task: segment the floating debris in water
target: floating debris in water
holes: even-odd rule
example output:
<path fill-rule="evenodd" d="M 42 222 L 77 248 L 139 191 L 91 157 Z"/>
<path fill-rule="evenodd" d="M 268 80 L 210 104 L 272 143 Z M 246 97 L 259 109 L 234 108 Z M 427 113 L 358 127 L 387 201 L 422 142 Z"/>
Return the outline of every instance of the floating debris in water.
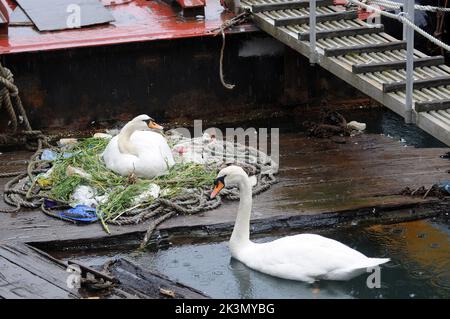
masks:
<path fill-rule="evenodd" d="M 366 130 L 366 125 L 365 123 L 361 123 L 356 121 L 352 121 L 347 124 L 347 127 L 353 130 L 359 131 L 363 131 Z"/>
<path fill-rule="evenodd" d="M 352 131 L 348 126 L 346 119 L 339 113 L 335 111 L 327 111 L 322 114 L 322 117 L 320 123 L 312 122 L 307 121 L 303 122 L 303 126 L 307 129 L 308 135 L 312 137 L 325 138 L 329 138 L 333 136 L 339 135 L 344 136 L 350 136 Z"/>
<path fill-rule="evenodd" d="M 445 153 L 446 154 L 439 156 L 442 158 L 446 159 L 450 159 L 450 152 L 449 152 Z"/>

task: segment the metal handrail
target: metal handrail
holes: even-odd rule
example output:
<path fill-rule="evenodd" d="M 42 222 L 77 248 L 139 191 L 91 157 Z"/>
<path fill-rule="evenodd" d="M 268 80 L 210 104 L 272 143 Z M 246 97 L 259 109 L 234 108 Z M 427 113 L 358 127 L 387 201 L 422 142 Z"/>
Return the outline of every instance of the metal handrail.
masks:
<path fill-rule="evenodd" d="M 317 56 L 316 45 L 316 14 L 317 16 L 316 9 L 316 0 L 309 0 L 309 11 L 310 13 L 309 18 L 309 22 L 310 44 L 310 64 L 314 64 L 318 62 Z"/>
<path fill-rule="evenodd" d="M 407 26 L 404 36 L 406 37 L 404 39 L 407 43 L 406 66 L 406 86 L 405 109 L 405 123 L 411 123 L 415 122 L 415 118 L 413 118 L 413 104 L 414 76 L 414 35 L 415 31 L 411 26 Z M 403 12 L 406 14 L 408 19 L 414 24 L 415 6 L 415 1 L 408 0 L 404 0 Z"/>
<path fill-rule="evenodd" d="M 413 109 L 414 100 L 413 102 L 414 78 L 414 35 L 415 31 L 414 28 L 404 23 L 403 40 L 407 42 L 406 65 L 406 87 L 405 110 L 405 123 L 414 123 L 415 119 Z M 309 59 L 311 64 L 318 63 L 318 58 L 316 42 L 316 23 L 317 11 L 316 0 L 309 0 L 309 27 L 310 55 Z M 403 13 L 410 22 L 414 25 L 415 2 L 411 0 L 404 0 Z"/>

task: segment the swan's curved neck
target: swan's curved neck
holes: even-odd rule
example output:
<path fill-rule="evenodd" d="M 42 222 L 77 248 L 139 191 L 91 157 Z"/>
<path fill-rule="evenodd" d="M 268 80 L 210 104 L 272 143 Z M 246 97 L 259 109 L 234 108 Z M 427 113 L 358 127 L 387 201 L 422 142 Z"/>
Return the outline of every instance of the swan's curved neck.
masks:
<path fill-rule="evenodd" d="M 241 180 L 238 185 L 240 194 L 240 199 L 238 211 L 235 225 L 231 236 L 230 241 L 231 246 L 237 247 L 241 247 L 245 244 L 250 242 L 250 221 L 252 205 L 252 187 L 249 178 L 246 176 L 242 176 Z"/>
<path fill-rule="evenodd" d="M 137 156 L 139 155 L 137 150 L 130 140 L 132 134 L 137 130 L 133 123 L 129 122 L 122 128 L 118 136 L 118 147 L 120 152 L 125 154 L 129 154 Z"/>

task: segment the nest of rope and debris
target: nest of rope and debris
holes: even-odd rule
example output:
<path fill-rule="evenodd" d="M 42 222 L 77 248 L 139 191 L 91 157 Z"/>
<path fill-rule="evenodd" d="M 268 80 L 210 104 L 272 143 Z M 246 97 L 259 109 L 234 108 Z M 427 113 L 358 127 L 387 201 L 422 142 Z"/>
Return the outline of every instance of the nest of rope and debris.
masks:
<path fill-rule="evenodd" d="M 119 225 L 131 225 L 151 220 L 151 231 L 164 220 L 179 214 L 194 214 L 219 207 L 222 197 L 233 200 L 239 197 L 236 189 L 225 189 L 222 195 L 211 200 L 210 193 L 214 179 L 221 168 L 232 163 L 241 166 L 255 181 L 253 190 L 255 194 L 267 190 L 274 182 L 278 167 L 267 155 L 251 147 L 222 141 L 206 136 L 194 139 L 187 139 L 174 134 L 167 136 L 168 142 L 172 149 L 176 163 L 165 175 L 149 179 L 138 178 L 133 174 L 126 176 L 121 176 L 109 170 L 105 165 L 101 156 L 111 137 L 94 137 L 77 140 L 69 138 L 57 148 L 42 149 L 31 159 L 28 171 L 14 177 L 7 185 L 4 193 L 5 202 L 16 207 L 40 208 L 48 215 L 76 223 L 101 222 L 105 230 L 109 232 L 108 224 Z M 235 156 L 233 162 L 227 161 L 227 151 Z"/>

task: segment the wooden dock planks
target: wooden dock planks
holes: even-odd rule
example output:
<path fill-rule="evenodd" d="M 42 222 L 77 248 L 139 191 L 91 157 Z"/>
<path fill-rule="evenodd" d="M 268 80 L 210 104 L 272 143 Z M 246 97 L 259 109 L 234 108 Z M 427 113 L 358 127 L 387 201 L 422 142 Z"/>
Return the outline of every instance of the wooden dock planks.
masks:
<path fill-rule="evenodd" d="M 205 294 L 197 290 L 175 281 L 171 280 L 164 275 L 143 269 L 130 261 L 122 258 L 114 263 L 110 270 L 111 274 L 123 284 L 120 289 L 132 295 L 135 295 L 141 298 L 170 299 L 204 299 L 208 298 Z"/>
<path fill-rule="evenodd" d="M 77 289 L 70 289 L 67 285 L 66 281 L 69 275 L 66 269 L 43 257 L 34 250 L 23 244 L 18 243 L 14 244 L 6 244 L 0 245 L 0 298 L 21 299 L 21 298 L 44 299 L 66 299 L 81 298 Z"/>

